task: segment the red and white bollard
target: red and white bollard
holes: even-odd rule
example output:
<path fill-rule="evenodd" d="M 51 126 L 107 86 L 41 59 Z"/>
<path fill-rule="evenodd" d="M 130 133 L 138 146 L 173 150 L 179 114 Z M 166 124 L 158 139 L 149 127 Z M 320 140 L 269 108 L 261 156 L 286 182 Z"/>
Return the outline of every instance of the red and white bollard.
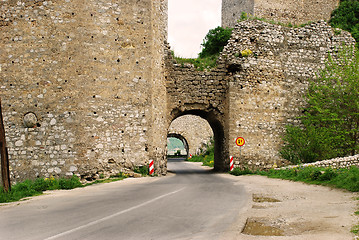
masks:
<path fill-rule="evenodd" d="M 153 160 L 149 160 L 149 175 L 153 175 L 154 173 L 154 161 Z"/>
<path fill-rule="evenodd" d="M 232 171 L 234 167 L 233 160 L 233 156 L 230 156 L 230 171 Z"/>
<path fill-rule="evenodd" d="M 193 158 L 192 157 L 192 154 L 189 154 L 189 159 Z"/>

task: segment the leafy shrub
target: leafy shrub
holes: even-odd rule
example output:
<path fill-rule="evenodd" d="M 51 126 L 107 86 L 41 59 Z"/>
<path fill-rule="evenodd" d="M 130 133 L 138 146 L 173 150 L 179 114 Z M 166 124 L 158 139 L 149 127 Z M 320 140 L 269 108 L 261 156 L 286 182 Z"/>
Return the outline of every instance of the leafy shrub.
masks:
<path fill-rule="evenodd" d="M 354 49 L 349 47 L 344 47 L 337 51 L 335 59 L 329 55 L 324 69 L 319 72 L 317 78 L 311 79 L 306 98 L 307 106 L 303 111 L 303 115 L 299 117 L 302 124 L 300 127 L 296 126 L 287 126 L 285 135 L 283 140 L 285 144 L 280 152 L 282 157 L 290 161 L 295 164 L 311 162 L 350 155 L 355 155 L 359 150 L 359 84 L 358 80 L 359 76 L 359 53 L 354 51 Z"/>
<path fill-rule="evenodd" d="M 217 28 L 209 30 L 202 44 L 203 48 L 201 52 L 199 54 L 199 58 L 204 58 L 212 56 L 217 56 L 223 49 L 225 45 L 227 45 L 229 39 L 230 39 L 232 32 L 233 28 L 227 28 L 217 27 Z"/>
<path fill-rule="evenodd" d="M 148 166 L 143 166 L 139 167 L 136 167 L 134 170 L 134 172 L 139 173 L 143 176 L 145 176 L 149 174 L 149 171 Z"/>
<path fill-rule="evenodd" d="M 341 1 L 339 7 L 333 11 L 329 23 L 332 27 L 339 28 L 350 32 L 357 42 L 359 41 L 359 2 L 356 0 L 344 0 L 346 1 Z"/>

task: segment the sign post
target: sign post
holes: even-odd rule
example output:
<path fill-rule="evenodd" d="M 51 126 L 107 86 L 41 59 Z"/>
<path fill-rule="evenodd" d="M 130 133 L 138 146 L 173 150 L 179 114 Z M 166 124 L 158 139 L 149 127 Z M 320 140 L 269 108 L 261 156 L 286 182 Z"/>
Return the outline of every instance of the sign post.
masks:
<path fill-rule="evenodd" d="M 239 158 L 241 158 L 241 148 L 245 143 L 245 139 L 242 137 L 238 137 L 235 141 L 236 145 L 240 147 L 240 153 Z"/>

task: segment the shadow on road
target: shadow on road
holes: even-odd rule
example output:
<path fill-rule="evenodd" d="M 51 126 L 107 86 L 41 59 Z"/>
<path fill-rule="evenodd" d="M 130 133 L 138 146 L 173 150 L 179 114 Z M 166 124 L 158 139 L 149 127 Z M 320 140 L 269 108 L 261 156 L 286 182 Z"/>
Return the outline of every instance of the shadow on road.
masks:
<path fill-rule="evenodd" d="M 167 163 L 168 161 L 168 171 L 169 173 L 173 173 L 179 175 L 199 174 L 214 174 L 215 172 L 213 168 L 210 169 L 206 168 L 202 168 L 198 166 L 194 167 L 189 167 L 189 166 L 185 160 L 185 158 L 168 158 Z"/>

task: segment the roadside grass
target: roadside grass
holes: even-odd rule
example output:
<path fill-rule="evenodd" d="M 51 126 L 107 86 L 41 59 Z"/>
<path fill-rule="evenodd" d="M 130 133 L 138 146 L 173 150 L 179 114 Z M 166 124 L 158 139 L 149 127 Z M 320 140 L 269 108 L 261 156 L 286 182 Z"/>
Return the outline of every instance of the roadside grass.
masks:
<path fill-rule="evenodd" d="M 110 178 L 104 179 L 98 179 L 92 182 L 88 183 L 87 182 L 84 186 L 83 184 L 82 187 L 90 186 L 96 184 L 104 183 L 108 183 L 122 180 L 128 177 L 127 175 L 122 173 L 119 173 L 113 176 L 110 176 Z"/>
<path fill-rule="evenodd" d="M 12 186 L 11 191 L 5 192 L 1 186 L 0 189 L 0 203 L 5 203 L 18 201 L 25 198 L 35 196 L 41 195 L 44 191 L 49 190 L 58 190 L 63 189 L 67 190 L 91 185 L 101 183 L 105 183 L 117 181 L 127 178 L 127 175 L 121 173 L 106 179 L 101 179 L 84 185 L 81 183 L 79 178 L 75 175 L 70 178 L 61 178 L 57 179 L 53 177 L 47 178 L 39 178 L 35 180 L 26 180 L 22 182 L 16 184 Z"/>
<path fill-rule="evenodd" d="M 83 186 L 77 176 L 73 176 L 70 178 L 64 178 L 56 179 L 52 177 L 48 178 L 39 178 L 35 180 L 26 180 L 22 182 L 16 184 L 12 186 L 11 191 L 5 192 L 0 186 L 0 203 L 19 201 L 21 199 L 28 197 L 40 195 L 45 191 L 48 190 L 67 189 L 71 189 Z"/>
<path fill-rule="evenodd" d="M 192 162 L 202 162 L 204 167 L 205 166 L 214 167 L 214 155 L 215 154 L 211 153 L 208 155 L 202 155 L 194 156 L 192 157 L 193 158 L 187 159 L 187 161 Z"/>
<path fill-rule="evenodd" d="M 352 168 L 346 169 L 318 168 L 319 167 L 299 167 L 288 169 L 271 169 L 268 171 L 254 171 L 247 169 L 243 169 L 235 168 L 230 174 L 238 176 L 239 175 L 254 174 L 266 176 L 272 178 L 277 178 L 295 181 L 299 181 L 307 183 L 327 186 L 344 189 L 354 192 L 359 192 L 359 168 L 354 166 L 350 167 Z"/>
<path fill-rule="evenodd" d="M 201 154 L 199 155 L 195 155 L 190 158 L 186 159 L 186 161 L 193 162 L 202 162 L 204 167 L 205 166 L 214 167 L 214 141 L 212 137 L 209 142 L 210 143 L 207 143 L 204 149 L 201 149 Z"/>

